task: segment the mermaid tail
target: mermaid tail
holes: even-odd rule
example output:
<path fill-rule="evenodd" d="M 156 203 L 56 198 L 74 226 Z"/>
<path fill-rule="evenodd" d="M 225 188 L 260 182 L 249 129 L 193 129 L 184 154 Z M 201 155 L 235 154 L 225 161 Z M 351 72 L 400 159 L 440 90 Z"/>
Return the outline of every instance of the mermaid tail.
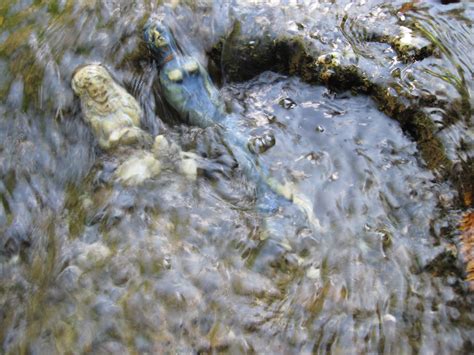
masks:
<path fill-rule="evenodd" d="M 303 197 L 299 197 L 271 178 L 268 169 L 260 163 L 258 157 L 249 150 L 247 137 L 242 136 L 234 116 L 225 114 L 224 105 L 218 91 L 212 83 L 206 70 L 194 59 L 184 55 L 179 49 L 169 28 L 158 21 L 150 20 L 144 28 L 144 39 L 157 62 L 160 70 L 159 77 L 165 99 L 178 113 L 183 122 L 204 128 L 217 124 L 223 128 L 224 139 L 239 165 L 248 178 L 256 184 L 257 192 L 257 207 L 259 211 L 269 214 L 275 212 L 279 207 L 290 201 L 298 205 L 305 214 L 313 229 L 320 229 L 319 221 L 314 217 L 311 203 Z"/>

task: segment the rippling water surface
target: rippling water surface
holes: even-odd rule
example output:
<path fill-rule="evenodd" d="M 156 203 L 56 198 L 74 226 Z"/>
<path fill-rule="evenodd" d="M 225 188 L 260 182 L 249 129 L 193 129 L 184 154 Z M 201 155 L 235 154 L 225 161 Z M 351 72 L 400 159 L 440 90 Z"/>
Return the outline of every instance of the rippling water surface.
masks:
<path fill-rule="evenodd" d="M 299 79 L 268 71 L 241 83 L 227 81 L 225 72 L 215 77 L 228 108 L 239 120 L 239 130 L 250 137 L 273 131 L 277 144 L 260 156 L 275 178 L 307 198 L 321 227 L 311 231 L 299 210 L 287 204 L 271 217 L 279 230 L 265 231 L 265 217 L 255 209 L 255 186 L 236 166 L 216 127 L 203 129 L 177 124 L 161 101 L 156 70 L 141 40 L 142 26 L 151 14 L 157 14 L 173 22 L 179 43 L 202 62 L 207 63 L 206 51 L 231 29 L 236 19 L 246 23 L 274 22 L 280 31 L 299 35 L 315 45 L 353 53 L 354 64 L 369 71 L 376 81 L 398 71 L 397 91 L 432 95 L 441 102 L 460 102 L 450 114 L 426 101 L 426 110 L 439 129 L 438 134 L 455 166 L 468 163 L 472 157 L 473 28 L 474 7 L 467 2 L 444 6 L 435 1 L 404 2 L 356 1 L 213 1 L 173 1 L 164 5 L 149 1 L 50 1 L 6 0 L 0 6 L 0 344 L 2 353 L 197 353 L 306 353 L 331 351 L 341 353 L 452 353 L 472 351 L 474 335 L 473 299 L 465 287 L 459 262 L 450 253 L 458 242 L 456 229 L 463 198 L 452 181 L 429 169 L 412 137 L 404 133 L 398 122 L 382 113 L 370 97 L 308 84 Z M 193 181 L 171 169 L 164 169 L 160 176 L 135 187 L 122 186 L 111 178 L 119 157 L 101 150 L 83 119 L 78 99 L 69 85 L 76 66 L 101 62 L 139 102 L 143 110 L 142 127 L 153 135 L 164 134 L 200 157 L 198 178 Z M 418 35 L 438 49 L 431 58 L 404 63 L 379 33 L 401 23 L 417 30 Z"/>

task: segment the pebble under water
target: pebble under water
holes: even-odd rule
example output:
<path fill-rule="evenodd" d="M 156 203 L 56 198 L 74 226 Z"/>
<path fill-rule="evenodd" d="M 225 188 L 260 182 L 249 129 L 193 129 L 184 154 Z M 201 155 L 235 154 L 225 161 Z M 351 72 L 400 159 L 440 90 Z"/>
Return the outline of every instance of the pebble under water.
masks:
<path fill-rule="evenodd" d="M 28 89 L 26 81 L 37 73 L 17 62 L 23 76 L 0 78 L 0 86 L 9 88 L 0 103 L 0 233 L 0 348 L 2 353 L 269 353 L 454 353 L 472 351 L 474 335 L 473 299 L 463 291 L 462 278 L 456 271 L 437 266 L 448 250 L 447 236 L 454 225 L 456 190 L 427 167 L 414 141 L 403 132 L 398 122 L 382 113 L 370 97 L 308 84 L 298 78 L 267 71 L 243 83 L 224 83 L 220 90 L 242 133 L 250 138 L 273 132 L 276 144 L 259 156 L 276 179 L 311 202 L 320 228 L 312 228 L 299 210 L 289 203 L 270 216 L 255 210 L 255 187 L 237 167 L 218 127 L 202 129 L 160 121 L 154 90 L 121 60 L 138 45 L 132 29 L 145 14 L 112 21 L 112 9 L 87 2 L 90 13 L 76 20 L 87 24 L 111 21 L 120 30 L 121 52 L 105 26 L 95 38 L 87 28 L 72 43 L 83 50 L 67 49 L 74 30 L 59 21 L 46 29 L 49 41 L 30 35 L 29 46 L 37 49 L 35 62 L 43 69 L 40 86 Z M 74 68 L 84 61 L 94 61 L 113 52 L 118 69 L 108 62 L 108 70 L 138 99 L 145 113 L 141 126 L 152 134 L 166 134 L 185 150 L 198 154 L 198 176 L 194 181 L 165 165 L 160 175 L 139 186 L 124 186 L 112 179 L 119 157 L 99 149 L 89 128 L 82 121 L 79 106 L 68 84 Z M 7 60 L 0 58 L 0 68 L 31 52 L 20 48 Z M 277 228 L 269 232 L 263 227 L 268 218 Z M 29 9 L 24 1 L 12 2 L 17 8 Z M 8 36 L 6 29 L 0 36 L 0 47 Z M 68 28 L 63 40 L 54 36 Z M 89 54 L 93 42 L 98 50 Z"/>

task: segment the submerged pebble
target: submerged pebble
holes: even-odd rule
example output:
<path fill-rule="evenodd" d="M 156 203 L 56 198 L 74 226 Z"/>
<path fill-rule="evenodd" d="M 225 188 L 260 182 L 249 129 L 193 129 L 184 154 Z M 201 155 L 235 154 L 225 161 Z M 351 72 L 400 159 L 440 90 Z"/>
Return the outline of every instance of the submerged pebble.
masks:
<path fill-rule="evenodd" d="M 142 184 L 149 179 L 158 176 L 161 171 L 161 164 L 150 152 L 141 151 L 136 153 L 119 166 L 115 172 L 115 175 L 118 181 L 125 185 L 129 186 Z"/>
<path fill-rule="evenodd" d="M 283 98 L 279 100 L 280 107 L 281 106 L 286 109 L 292 109 L 296 107 L 297 106 L 296 102 L 295 102 L 290 98 Z"/>
<path fill-rule="evenodd" d="M 273 284 L 271 280 L 257 273 L 249 272 L 241 272 L 233 275 L 232 278 L 232 283 L 234 291 L 238 294 L 243 295 L 250 295 L 258 297 L 278 297 L 280 294 L 277 288 Z"/>

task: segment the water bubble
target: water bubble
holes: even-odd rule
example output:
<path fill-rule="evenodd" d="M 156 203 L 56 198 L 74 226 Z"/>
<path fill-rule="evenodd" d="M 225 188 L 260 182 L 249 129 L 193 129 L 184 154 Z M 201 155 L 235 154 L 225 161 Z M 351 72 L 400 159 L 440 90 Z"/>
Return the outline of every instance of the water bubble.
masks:
<path fill-rule="evenodd" d="M 248 146 L 249 150 L 254 153 L 256 154 L 260 154 L 265 152 L 275 145 L 276 141 L 274 136 L 272 132 L 268 132 L 256 137 L 254 137 L 249 141 Z"/>
<path fill-rule="evenodd" d="M 332 173 L 329 179 L 331 181 L 337 181 L 339 178 L 339 174 L 338 172 L 334 172 L 333 175 Z"/>
<path fill-rule="evenodd" d="M 287 97 L 288 98 L 283 98 L 279 100 L 279 105 L 286 109 L 292 109 L 296 107 L 298 105 L 292 99 Z"/>

